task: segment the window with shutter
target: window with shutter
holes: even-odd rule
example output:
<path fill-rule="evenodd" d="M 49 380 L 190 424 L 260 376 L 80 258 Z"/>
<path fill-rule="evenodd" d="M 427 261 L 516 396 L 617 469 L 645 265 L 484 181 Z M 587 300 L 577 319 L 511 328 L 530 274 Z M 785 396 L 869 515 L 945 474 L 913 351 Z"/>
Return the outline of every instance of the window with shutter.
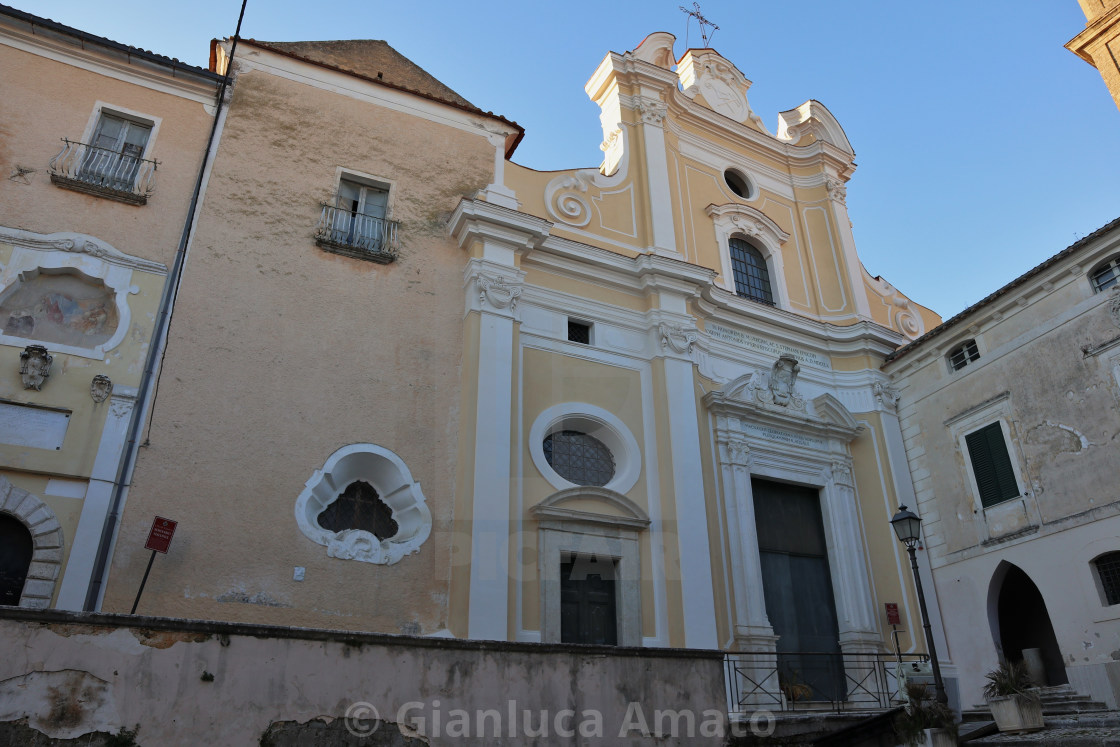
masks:
<path fill-rule="evenodd" d="M 983 507 L 987 507 L 1018 497 L 1020 493 L 1001 426 L 998 421 L 966 435 L 965 440 Z"/>

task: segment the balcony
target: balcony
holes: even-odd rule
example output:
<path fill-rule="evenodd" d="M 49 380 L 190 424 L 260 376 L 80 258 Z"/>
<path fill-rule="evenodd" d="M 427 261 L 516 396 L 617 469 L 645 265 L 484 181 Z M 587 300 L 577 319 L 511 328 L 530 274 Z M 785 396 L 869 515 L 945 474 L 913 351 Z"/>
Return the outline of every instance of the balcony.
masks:
<path fill-rule="evenodd" d="M 64 147 L 48 164 L 52 182 L 64 188 L 135 205 L 144 205 L 155 188 L 155 173 L 158 162 L 63 138 Z"/>
<path fill-rule="evenodd" d="M 316 232 L 316 243 L 326 251 L 385 264 L 393 262 L 398 256 L 398 222 L 365 215 L 323 203 L 321 216 Z"/>

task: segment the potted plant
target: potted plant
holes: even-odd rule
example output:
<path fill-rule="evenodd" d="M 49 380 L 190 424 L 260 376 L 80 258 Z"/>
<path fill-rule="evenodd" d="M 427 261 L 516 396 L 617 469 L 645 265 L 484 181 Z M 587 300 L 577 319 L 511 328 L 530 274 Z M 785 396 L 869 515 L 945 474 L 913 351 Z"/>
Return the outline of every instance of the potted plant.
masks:
<path fill-rule="evenodd" d="M 1023 662 L 1003 662 L 1001 666 L 986 675 L 988 681 L 984 688 L 984 694 L 993 717 L 1001 733 L 1022 733 L 1041 730 L 1044 726 L 1040 697 Z"/>
<path fill-rule="evenodd" d="M 956 747 L 958 731 L 955 716 L 948 706 L 930 698 L 927 687 L 922 683 L 911 682 L 906 685 L 907 704 L 905 711 L 895 718 L 895 735 L 908 747 Z"/>

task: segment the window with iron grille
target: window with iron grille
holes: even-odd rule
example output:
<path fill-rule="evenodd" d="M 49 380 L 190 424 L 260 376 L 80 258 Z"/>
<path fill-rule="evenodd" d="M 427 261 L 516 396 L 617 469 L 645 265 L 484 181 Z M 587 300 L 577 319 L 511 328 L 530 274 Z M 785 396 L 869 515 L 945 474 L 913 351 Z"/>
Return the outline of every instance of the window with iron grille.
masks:
<path fill-rule="evenodd" d="M 980 355 L 975 340 L 970 339 L 953 349 L 948 355 L 949 364 L 952 370 L 956 371 L 979 359 Z"/>
<path fill-rule="evenodd" d="M 1105 601 L 1105 607 L 1120 603 L 1120 552 L 1112 552 L 1099 557 L 1093 563 L 1096 569 Z"/>
<path fill-rule="evenodd" d="M 554 432 L 544 438 L 543 447 L 545 458 L 554 471 L 566 480 L 577 485 L 594 486 L 605 486 L 615 475 L 615 463 L 613 455 L 606 445 L 594 437 L 580 431 L 563 430 Z"/>
<path fill-rule="evenodd" d="M 998 421 L 965 435 L 965 440 L 982 506 L 987 507 L 1018 497 L 1020 493 L 1001 425 Z"/>
<path fill-rule="evenodd" d="M 583 344 L 591 344 L 591 325 L 589 324 L 573 320 L 568 318 L 568 328 L 567 339 L 572 342 Z"/>
<path fill-rule="evenodd" d="M 729 242 L 729 247 L 733 277 L 737 294 L 742 297 L 771 305 L 774 303 L 769 275 L 765 259 L 759 250 L 742 239 L 732 238 Z"/>
<path fill-rule="evenodd" d="M 1111 258 L 1107 263 L 1093 271 L 1090 275 L 1092 285 L 1095 292 L 1100 292 L 1111 288 L 1117 285 L 1120 280 L 1120 256 Z"/>
<path fill-rule="evenodd" d="M 391 538 L 396 535 L 399 529 L 397 522 L 392 518 L 392 509 L 381 499 L 376 491 L 369 483 L 360 480 L 351 483 L 341 495 L 327 506 L 317 517 L 319 526 L 329 531 L 339 532 L 351 529 L 358 529 L 370 532 L 380 540 Z"/>

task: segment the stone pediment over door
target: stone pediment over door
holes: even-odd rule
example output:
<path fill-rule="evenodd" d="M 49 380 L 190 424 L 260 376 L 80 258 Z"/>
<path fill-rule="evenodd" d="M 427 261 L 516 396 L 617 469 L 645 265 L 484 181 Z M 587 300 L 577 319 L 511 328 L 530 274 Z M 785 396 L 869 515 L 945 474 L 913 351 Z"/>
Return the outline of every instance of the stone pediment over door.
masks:
<path fill-rule="evenodd" d="M 835 395 L 825 392 L 809 400 L 803 397 L 797 383 L 799 364 L 791 356 L 781 356 L 769 370 L 757 370 L 739 377 L 704 396 L 703 401 L 709 412 L 717 418 L 717 428 L 756 434 L 763 438 L 767 436 L 826 451 L 834 451 L 850 442 L 863 428 Z"/>

